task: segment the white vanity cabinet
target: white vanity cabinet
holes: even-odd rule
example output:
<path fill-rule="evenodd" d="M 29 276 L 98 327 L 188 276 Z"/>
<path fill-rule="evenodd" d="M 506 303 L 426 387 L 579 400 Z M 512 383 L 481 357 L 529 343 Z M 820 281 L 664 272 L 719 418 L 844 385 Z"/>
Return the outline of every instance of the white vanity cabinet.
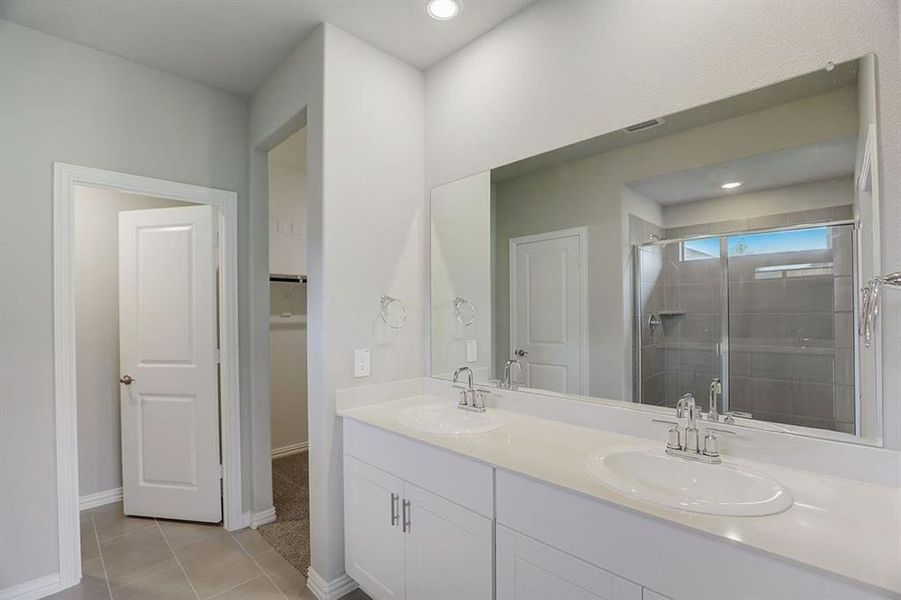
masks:
<path fill-rule="evenodd" d="M 344 419 L 345 569 L 374 600 L 721 600 L 883 600 L 897 596 L 756 550 L 752 547 L 713 536 L 537 479 L 531 478 L 353 419 Z"/>
<path fill-rule="evenodd" d="M 490 467 L 358 423 L 346 422 L 344 467 L 345 523 L 345 565 L 347 573 L 375 600 L 491 600 L 493 596 L 493 473 Z"/>
<path fill-rule="evenodd" d="M 503 526 L 497 526 L 497 600 L 546 600 L 552 598 L 564 598 L 568 600 L 642 600 L 642 588 L 638 585 Z"/>

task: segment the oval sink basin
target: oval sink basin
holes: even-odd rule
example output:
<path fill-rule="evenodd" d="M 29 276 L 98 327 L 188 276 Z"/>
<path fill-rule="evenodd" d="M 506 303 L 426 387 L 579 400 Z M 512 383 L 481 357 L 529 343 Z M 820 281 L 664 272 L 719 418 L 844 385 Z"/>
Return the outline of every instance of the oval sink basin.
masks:
<path fill-rule="evenodd" d="M 505 423 L 504 419 L 497 413 L 490 410 L 481 413 L 460 409 L 456 405 L 436 404 L 410 407 L 401 410 L 396 419 L 400 425 L 417 431 L 439 435 L 458 436 L 476 435 L 490 432 L 502 428 Z"/>
<path fill-rule="evenodd" d="M 598 481 L 625 494 L 653 503 L 693 512 L 729 516 L 761 516 L 779 513 L 791 507 L 794 501 L 787 489 L 771 477 L 727 463 L 712 465 L 668 455 L 662 449 L 638 448 L 615 448 L 596 452 L 587 459 L 588 472 Z"/>

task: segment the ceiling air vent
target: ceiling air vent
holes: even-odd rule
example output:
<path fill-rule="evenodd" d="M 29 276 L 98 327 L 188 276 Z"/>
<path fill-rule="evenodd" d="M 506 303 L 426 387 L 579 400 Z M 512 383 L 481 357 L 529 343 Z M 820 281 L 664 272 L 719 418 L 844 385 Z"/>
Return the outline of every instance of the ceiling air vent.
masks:
<path fill-rule="evenodd" d="M 665 122 L 663 118 L 658 118 L 631 125 L 623 129 L 624 133 L 631 134 L 654 128 L 664 124 Z"/>

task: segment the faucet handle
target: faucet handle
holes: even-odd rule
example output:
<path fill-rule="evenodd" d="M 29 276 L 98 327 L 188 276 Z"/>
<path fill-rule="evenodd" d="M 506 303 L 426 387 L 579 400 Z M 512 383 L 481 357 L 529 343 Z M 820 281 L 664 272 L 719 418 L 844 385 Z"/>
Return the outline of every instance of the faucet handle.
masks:
<path fill-rule="evenodd" d="M 679 426 L 678 422 L 653 418 L 652 422 L 671 425 L 671 427 L 668 431 L 667 448 L 674 450 L 682 450 L 681 437 Z"/>
<path fill-rule="evenodd" d="M 708 429 L 704 439 L 703 454 L 708 457 L 713 458 L 719 457 L 719 456 L 717 439 L 712 430 Z"/>

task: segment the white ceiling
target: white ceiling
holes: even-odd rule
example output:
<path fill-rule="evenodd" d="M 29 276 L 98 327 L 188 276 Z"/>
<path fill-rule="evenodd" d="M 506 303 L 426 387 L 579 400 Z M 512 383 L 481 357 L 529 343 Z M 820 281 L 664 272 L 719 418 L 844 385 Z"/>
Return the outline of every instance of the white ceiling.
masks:
<path fill-rule="evenodd" d="M 410 64 L 423 69 L 451 54 L 530 4 L 534 0 L 461 0 L 463 10 L 455 20 L 442 22 L 431 19 L 425 12 L 425 0 L 8 0 L 0 0 L 0 17 L 36 29 L 224 90 L 241 95 L 252 94 L 277 65 L 321 22 L 329 22 Z"/>
<path fill-rule="evenodd" d="M 639 193 L 665 206 L 698 200 L 751 192 L 853 175 L 855 166 L 857 143 L 857 136 L 848 136 L 787 149 L 743 158 L 727 162 L 657 176 L 631 182 L 626 185 Z M 736 181 L 744 183 L 740 187 L 729 190 L 720 189 L 722 184 Z"/>

